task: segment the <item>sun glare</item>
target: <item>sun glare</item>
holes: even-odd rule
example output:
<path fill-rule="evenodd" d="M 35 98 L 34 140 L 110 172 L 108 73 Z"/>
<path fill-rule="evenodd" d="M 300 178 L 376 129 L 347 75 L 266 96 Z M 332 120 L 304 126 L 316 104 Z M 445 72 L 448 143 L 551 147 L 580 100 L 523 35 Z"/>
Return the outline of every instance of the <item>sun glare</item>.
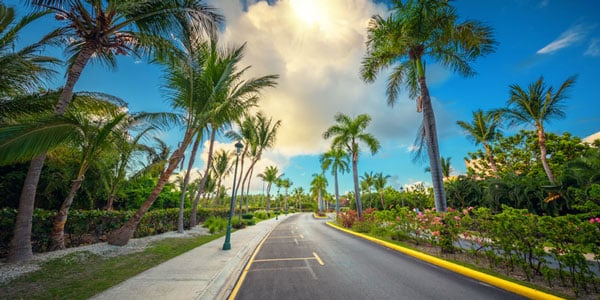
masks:
<path fill-rule="evenodd" d="M 319 22 L 322 18 L 322 7 L 320 7 L 320 0 L 290 0 L 290 4 L 292 8 L 298 17 L 300 19 L 306 23 L 310 25 Z"/>

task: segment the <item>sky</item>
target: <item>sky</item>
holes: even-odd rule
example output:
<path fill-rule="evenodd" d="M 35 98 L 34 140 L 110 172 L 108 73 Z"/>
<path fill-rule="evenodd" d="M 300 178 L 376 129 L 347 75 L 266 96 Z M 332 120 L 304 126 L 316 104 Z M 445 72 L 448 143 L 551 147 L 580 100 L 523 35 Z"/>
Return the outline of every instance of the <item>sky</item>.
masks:
<path fill-rule="evenodd" d="M 291 188 L 302 187 L 308 191 L 313 174 L 321 173 L 319 156 L 328 150 L 331 142 L 322 138 L 323 131 L 335 124 L 334 115 L 341 112 L 353 118 L 360 114 L 368 114 L 373 118 L 366 130 L 381 142 L 381 149 L 373 156 L 364 146 L 358 164 L 359 176 L 369 172 L 390 175 L 389 184 L 396 188 L 420 182 L 431 183 L 431 175 L 424 171 L 428 162 L 413 162 L 413 146 L 422 116 L 416 112 L 416 104 L 402 91 L 396 105 L 388 107 L 385 94 L 386 72 L 382 72 L 374 83 L 364 83 L 359 76 L 360 63 L 365 54 L 366 27 L 370 17 L 376 14 L 384 16 L 389 12 L 385 1 L 357 0 L 207 0 L 227 18 L 221 33 L 221 43 L 228 45 L 248 44 L 242 65 L 250 65 L 249 76 L 280 75 L 277 87 L 263 91 L 259 108 L 267 115 L 282 121 L 274 148 L 265 153 L 254 174 L 262 172 L 267 165 L 276 165 L 293 184 Z M 479 109 L 486 110 L 504 107 L 509 96 L 509 86 L 515 84 L 525 88 L 543 75 L 546 85 L 557 88 L 570 76 L 577 75 L 577 80 L 565 102 L 566 118 L 546 124 L 547 131 L 558 134 L 567 133 L 583 138 L 600 131 L 600 75 L 600 1 L 532 0 L 458 0 L 453 2 L 461 22 L 467 19 L 478 20 L 493 28 L 497 44 L 495 52 L 476 60 L 472 65 L 477 74 L 467 78 L 455 74 L 432 61 L 427 61 L 427 77 L 436 117 L 441 156 L 451 158 L 452 174 L 457 175 L 466 173 L 464 158 L 478 148 L 456 124 L 458 120 L 472 122 L 472 112 Z M 169 111 L 170 107 L 161 89 L 162 81 L 161 68 L 132 57 L 119 58 L 117 70 L 108 70 L 101 65 L 89 65 L 74 90 L 105 92 L 119 97 L 128 102 L 130 111 Z M 57 25 L 55 18 L 49 17 L 32 27 L 30 36 Z M 353 190 L 351 173 L 340 174 L 340 193 Z M 235 142 L 220 136 L 215 146 L 233 151 Z M 169 132 L 159 136 L 174 146 L 178 143 L 178 133 Z M 22 13 L 28 10 L 17 1 L 4 1 Z M 252 190 L 262 191 L 262 181 L 255 177 Z M 64 84 L 64 77 L 60 76 L 50 84 L 57 87 Z M 333 177 L 328 173 L 328 191 L 333 193 Z M 194 167 L 203 169 L 206 152 Z M 521 128 L 505 128 L 505 133 L 515 132 Z"/>

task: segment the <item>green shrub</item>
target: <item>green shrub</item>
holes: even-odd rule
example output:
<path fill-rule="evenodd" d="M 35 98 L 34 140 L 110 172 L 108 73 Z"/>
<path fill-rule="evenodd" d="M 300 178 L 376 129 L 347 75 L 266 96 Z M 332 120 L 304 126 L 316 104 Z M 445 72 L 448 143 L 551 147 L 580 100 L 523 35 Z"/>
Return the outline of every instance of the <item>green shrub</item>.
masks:
<path fill-rule="evenodd" d="M 241 220 L 238 218 L 233 218 L 232 221 L 232 228 L 238 229 L 242 229 L 246 227 L 246 223 Z"/>
<path fill-rule="evenodd" d="M 242 219 L 246 220 L 250 220 L 254 218 L 254 214 L 250 213 L 246 214 L 242 214 Z"/>
<path fill-rule="evenodd" d="M 220 217 L 211 216 L 207 218 L 203 224 L 203 227 L 208 228 L 210 233 L 212 234 L 224 231 L 227 227 L 229 222 L 225 219 Z"/>
<path fill-rule="evenodd" d="M 248 226 L 252 226 L 256 224 L 256 221 L 253 219 L 249 220 L 241 220 Z"/>
<path fill-rule="evenodd" d="M 258 210 L 254 212 L 254 217 L 256 217 L 258 219 L 265 220 L 269 218 L 270 216 L 271 215 L 264 210 Z"/>

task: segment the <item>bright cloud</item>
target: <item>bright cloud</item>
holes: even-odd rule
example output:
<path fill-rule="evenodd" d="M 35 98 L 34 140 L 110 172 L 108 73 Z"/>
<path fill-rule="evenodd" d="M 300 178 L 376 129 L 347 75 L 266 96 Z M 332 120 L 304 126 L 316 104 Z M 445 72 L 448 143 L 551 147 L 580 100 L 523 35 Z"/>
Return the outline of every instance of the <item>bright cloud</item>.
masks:
<path fill-rule="evenodd" d="M 586 33 L 586 29 L 581 25 L 577 25 L 568 29 L 568 30 L 564 32 L 555 40 L 549 44 L 537 51 L 537 54 L 549 54 L 557 51 L 564 48 L 568 47 L 584 38 Z"/>
<path fill-rule="evenodd" d="M 313 155 L 323 153 L 329 147 L 330 141 L 323 140 L 322 133 L 334 123 L 334 115 L 340 112 L 353 117 L 359 114 L 369 114 L 373 120 L 368 128 L 380 141 L 393 140 L 402 143 L 412 143 L 416 130 L 420 124 L 422 116 L 416 113 L 416 104 L 403 93 L 394 108 L 387 106 L 385 92 L 387 74 L 381 74 L 374 84 L 365 84 L 359 77 L 360 64 L 365 52 L 366 28 L 370 17 L 375 14 L 386 15 L 385 7 L 368 0 L 286 0 L 269 5 L 266 1 L 248 1 L 244 4 L 239 1 L 213 1 L 226 17 L 227 23 L 222 36 L 225 43 L 238 45 L 246 41 L 247 49 L 243 64 L 252 66 L 250 76 L 260 76 L 268 74 L 280 74 L 277 88 L 265 90 L 259 108 L 269 116 L 282 121 L 274 152 L 264 154 L 283 170 L 288 158 L 299 155 Z M 449 73 L 438 66 L 432 65 L 428 70 L 429 83 L 443 82 L 449 78 Z M 437 110 L 438 115 L 445 114 Z"/>
<path fill-rule="evenodd" d="M 600 56 L 600 39 L 592 39 L 589 45 L 584 54 L 590 56 Z"/>

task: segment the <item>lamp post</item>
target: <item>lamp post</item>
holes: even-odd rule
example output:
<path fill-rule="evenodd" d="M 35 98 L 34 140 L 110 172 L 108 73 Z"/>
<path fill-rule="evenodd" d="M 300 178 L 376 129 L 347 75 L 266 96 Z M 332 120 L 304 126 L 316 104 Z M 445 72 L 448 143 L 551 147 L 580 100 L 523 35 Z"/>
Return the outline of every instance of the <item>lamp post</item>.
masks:
<path fill-rule="evenodd" d="M 231 202 L 230 205 L 230 210 L 228 224 L 225 241 L 222 250 L 231 250 L 231 245 L 230 241 L 231 237 L 231 231 L 233 214 L 235 205 L 236 191 L 235 192 L 237 170 L 239 157 L 239 156 L 244 145 L 239 141 L 235 144 L 236 152 L 236 161 L 234 173 Z"/>

